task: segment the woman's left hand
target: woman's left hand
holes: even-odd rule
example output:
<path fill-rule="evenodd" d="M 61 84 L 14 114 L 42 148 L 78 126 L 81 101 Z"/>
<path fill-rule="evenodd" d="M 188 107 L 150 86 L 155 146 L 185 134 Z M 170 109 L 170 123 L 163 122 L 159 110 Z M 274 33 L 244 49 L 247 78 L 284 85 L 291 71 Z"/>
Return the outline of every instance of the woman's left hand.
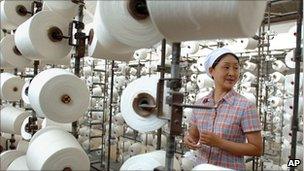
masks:
<path fill-rule="evenodd" d="M 219 147 L 223 140 L 223 139 L 218 136 L 212 132 L 203 132 L 205 133 L 201 133 L 200 136 L 200 144 L 202 144 L 214 147 Z"/>

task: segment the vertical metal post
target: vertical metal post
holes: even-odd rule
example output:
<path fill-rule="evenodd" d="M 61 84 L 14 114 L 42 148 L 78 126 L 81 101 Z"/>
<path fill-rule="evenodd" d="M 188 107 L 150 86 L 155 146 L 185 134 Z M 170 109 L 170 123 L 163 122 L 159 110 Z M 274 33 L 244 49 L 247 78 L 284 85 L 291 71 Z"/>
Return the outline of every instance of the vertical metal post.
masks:
<path fill-rule="evenodd" d="M 14 68 L 14 75 L 17 76 L 18 70 L 17 68 Z M 16 102 L 15 100 L 12 104 L 13 108 L 14 107 L 16 106 Z"/>
<path fill-rule="evenodd" d="M 164 95 L 162 90 L 164 89 L 164 80 L 161 79 L 164 79 L 165 71 L 165 61 L 166 45 L 166 41 L 164 38 L 162 41 L 161 59 L 161 67 L 160 74 L 159 87 L 159 91 L 162 91 L 162 93 L 158 93 L 159 97 L 156 97 L 163 102 L 163 100 L 162 100 Z M 157 130 L 157 148 L 155 149 L 160 150 L 161 148 L 161 138 L 162 130 L 161 128 Z M 158 113 L 159 115 L 162 111 L 162 107 L 158 106 Z M 161 105 L 163 104 L 158 104 Z"/>
<path fill-rule="evenodd" d="M 15 135 L 13 134 L 11 134 L 11 137 L 9 141 L 10 141 L 10 146 L 8 147 L 12 150 L 17 148 L 16 147 L 14 143 L 16 142 L 15 137 Z M 14 75 L 17 75 L 17 68 L 15 68 L 14 71 Z M 12 105 L 14 108 L 16 106 L 16 102 L 13 102 Z"/>
<path fill-rule="evenodd" d="M 108 62 L 109 61 L 105 60 L 104 77 L 104 90 L 103 95 L 104 93 L 103 102 L 103 118 L 102 123 L 105 123 L 106 121 L 106 116 L 105 112 L 107 108 L 106 106 L 107 104 L 106 99 L 108 91 L 107 92 L 108 88 L 108 75 L 106 71 L 107 71 Z M 105 150 L 104 150 L 106 146 L 105 143 L 105 126 L 106 125 L 102 124 L 102 146 L 101 163 L 101 168 L 104 168 L 105 166 L 105 164 L 103 164 L 103 157 L 105 157 Z"/>
<path fill-rule="evenodd" d="M 270 45 L 269 42 L 270 44 L 269 38 L 270 40 L 269 32 L 270 34 L 270 18 L 271 12 L 270 14 L 271 10 L 271 2 L 269 2 L 268 5 L 268 10 L 267 25 L 268 27 L 267 28 L 266 45 L 266 52 L 267 56 L 271 57 L 269 56 L 271 55 L 270 52 L 270 48 L 269 50 Z M 268 75 L 269 73 L 269 64 L 268 66 L 269 61 L 267 60 L 265 60 L 265 75 Z M 269 88 L 268 84 L 266 84 L 265 100 L 266 99 L 268 99 L 269 94 L 268 92 Z M 271 124 L 271 131 L 273 131 L 273 121 Z M 263 29 L 265 33 L 265 24 L 263 24 Z M 272 122 L 273 119 L 273 115 L 270 115 L 271 119 Z M 268 101 L 265 103 L 268 104 Z"/>
<path fill-rule="evenodd" d="M 85 48 L 85 38 L 77 38 L 76 41 L 76 51 L 74 56 L 75 58 L 75 63 L 74 74 L 78 77 L 80 77 L 80 60 L 83 56 L 84 58 Z M 79 2 L 78 17 L 78 23 L 76 27 L 77 31 L 76 35 L 77 34 L 81 35 L 84 28 L 81 26 L 83 21 L 83 12 L 84 4 L 82 1 L 80 4 Z M 78 134 L 77 130 L 78 126 L 78 121 L 74 121 L 76 122 L 72 122 L 72 133 L 74 136 L 74 137 L 78 138 Z M 71 35 L 69 36 L 73 36 L 75 35 Z"/>
<path fill-rule="evenodd" d="M 271 8 L 271 4 L 270 0 L 267 4 L 267 20 L 264 20 L 262 24 L 262 34 L 263 38 L 262 43 L 262 52 L 263 60 L 261 61 L 264 61 L 265 57 L 264 51 L 265 43 L 265 25 L 267 22 L 267 29 L 268 33 L 266 39 L 266 53 L 269 57 L 270 53 L 270 48 L 269 50 L 270 44 L 270 35 L 269 37 L 270 29 L 270 22 Z M 265 65 L 265 74 L 268 75 L 269 69 L 268 62 L 266 59 L 263 63 L 262 67 Z M 263 130 L 266 131 L 267 127 L 267 114 L 269 113 L 264 113 L 264 119 Z M 266 100 L 268 99 L 268 95 L 269 87 L 266 83 L 266 89 L 265 98 Z M 263 155 L 265 151 L 265 146 L 266 140 L 263 136 Z M 262 77 L 264 77 L 264 68 L 262 68 L 261 69 Z M 264 167 L 263 166 L 263 160 L 261 163 L 261 171 L 263 171 Z M 256 162 L 256 165 L 255 170 L 258 170 L 258 162 Z M 259 106 L 261 110 L 261 102 L 259 102 L 260 104 Z M 267 100 L 265 103 L 266 103 L 267 106 Z M 259 96 L 261 95 L 259 94 L 258 94 Z M 269 116 L 272 117 L 274 116 Z M 258 97 L 257 98 L 258 100 Z"/>
<path fill-rule="evenodd" d="M 36 124 L 37 119 L 38 121 L 36 111 L 32 109 L 32 117 L 29 118 L 28 123 L 29 126 L 28 129 L 33 137 L 34 133 L 35 134 L 38 128 L 38 126 Z M 34 63 L 34 78 L 38 73 L 39 61 L 37 60 L 35 60 Z M 29 80 L 32 81 L 32 80 L 33 79 Z"/>
<path fill-rule="evenodd" d="M 262 93 L 262 89 L 263 87 L 261 83 L 262 83 L 261 81 L 264 76 L 263 74 L 264 72 L 264 68 L 265 62 L 267 66 L 267 61 L 264 62 L 265 58 L 266 60 L 265 51 L 265 24 L 264 21 L 261 27 L 261 33 L 262 39 L 261 48 L 260 55 L 261 53 L 260 64 L 260 83 L 259 81 L 260 86 L 259 93 L 257 98 L 260 98 L 259 102 L 259 107 L 260 113 L 261 115 L 262 103 L 262 99 L 259 97 L 261 97 Z M 263 115 L 263 130 L 266 131 L 267 129 L 267 112 L 264 112 Z M 266 140 L 264 136 L 263 141 L 263 151 L 264 149 L 263 155 L 265 151 L 265 146 Z M 267 92 L 266 90 L 266 94 L 264 99 L 266 99 L 266 103 L 265 101 L 263 102 L 267 104 Z M 261 167 L 261 171 L 263 171 L 263 163 L 262 161 Z M 257 167 L 258 163 L 256 163 L 255 171 L 256 169 L 257 171 Z M 267 84 L 266 87 L 267 89 Z"/>
<path fill-rule="evenodd" d="M 303 9 L 303 0 L 300 0 L 298 6 L 299 4 L 298 15 L 297 24 L 296 43 L 296 47 L 294 56 L 295 66 L 295 76 L 294 93 L 293 112 L 291 128 L 292 130 L 291 148 L 291 152 L 290 159 L 295 159 L 296 157 L 297 136 L 298 128 L 298 112 L 299 98 L 299 94 L 300 72 L 301 52 L 301 43 L 302 29 Z M 291 167 L 289 170 L 294 171 L 295 167 Z"/>
<path fill-rule="evenodd" d="M 34 78 L 38 73 L 39 61 L 37 60 L 35 60 L 34 63 Z M 32 112 L 32 116 L 33 120 L 37 120 L 37 115 L 35 111 L 33 109 Z M 34 134 L 33 132 L 32 134 Z M 31 80 L 32 82 L 32 79 Z"/>
<path fill-rule="evenodd" d="M 108 139 L 108 150 L 107 167 L 107 171 L 111 170 L 110 169 L 110 157 L 111 147 L 110 149 L 111 145 L 111 134 L 112 124 L 111 126 L 112 122 L 112 111 L 113 96 L 114 80 L 114 63 L 115 65 L 114 61 L 112 61 L 111 68 L 111 81 L 110 98 L 110 111 L 109 122 Z"/>
<path fill-rule="evenodd" d="M 74 74 L 79 77 L 80 77 L 80 58 L 84 57 L 84 50 L 81 48 L 85 48 L 85 40 L 77 39 L 75 40 L 77 41 L 76 44 L 77 44 L 76 48 L 75 57 L 74 55 L 75 59 L 75 65 Z M 83 12 L 84 4 L 80 4 L 79 6 L 78 17 L 78 22 L 82 22 L 83 20 Z M 82 33 L 83 28 L 81 27 L 77 27 L 77 33 Z M 73 36 L 75 35 L 70 35 Z"/>
<path fill-rule="evenodd" d="M 257 61 L 256 59 L 257 63 L 257 75 L 256 92 L 256 99 L 257 111 L 260 117 L 261 117 L 261 102 L 259 101 L 260 89 L 260 82 L 261 78 L 260 74 L 261 66 L 261 48 L 262 44 L 261 39 L 262 34 L 261 33 L 261 27 L 259 27 L 259 29 L 258 34 L 259 32 L 258 38 L 259 36 L 258 41 L 258 50 Z M 255 159 L 253 156 L 252 170 L 255 170 Z M 263 140 L 263 147 L 264 147 L 265 139 L 264 137 Z M 265 126 L 264 124 L 264 129 L 262 130 L 265 130 Z M 264 148 L 263 149 L 263 155 L 264 153 Z"/>
<path fill-rule="evenodd" d="M 178 91 L 180 88 L 180 84 L 176 84 L 178 79 L 180 79 L 180 65 L 179 67 L 180 59 L 180 52 L 181 50 L 180 43 L 173 43 L 172 48 L 172 54 L 171 71 L 171 75 L 172 81 L 171 79 L 170 87 L 171 91 Z M 175 136 L 170 134 L 167 140 L 166 158 L 165 165 L 165 170 L 170 171 L 172 170 L 173 166 L 173 160 L 175 148 Z"/>
<path fill-rule="evenodd" d="M 257 77 L 256 94 L 256 102 L 258 114 L 261 115 L 261 108 L 260 104 L 261 102 L 259 101 L 260 89 L 260 83 L 261 77 L 260 79 L 261 75 L 260 73 L 261 67 L 261 48 L 262 44 L 261 39 L 262 33 L 261 35 L 262 30 L 261 32 L 261 26 L 259 29 L 258 49 L 257 62 Z"/>
<path fill-rule="evenodd" d="M 9 141 L 10 141 L 10 146 L 8 147 L 12 150 L 17 148 L 16 147 L 14 143 L 16 142 L 15 137 L 15 135 L 13 134 L 11 134 L 11 137 Z M 17 68 L 14 68 L 14 75 L 18 76 L 17 75 L 17 71 L 18 72 Z M 14 101 L 12 104 L 13 108 L 14 107 L 16 106 L 16 102 Z"/>

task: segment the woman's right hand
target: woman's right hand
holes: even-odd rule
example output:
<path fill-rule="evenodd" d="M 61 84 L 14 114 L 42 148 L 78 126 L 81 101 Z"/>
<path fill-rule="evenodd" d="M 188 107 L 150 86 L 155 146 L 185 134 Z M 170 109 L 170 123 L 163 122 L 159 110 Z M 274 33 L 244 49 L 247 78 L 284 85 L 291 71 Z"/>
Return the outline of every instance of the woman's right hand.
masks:
<path fill-rule="evenodd" d="M 189 134 L 187 134 L 184 138 L 184 144 L 190 149 L 195 150 L 201 147 L 199 143 L 198 145 L 198 140 L 196 140 Z"/>

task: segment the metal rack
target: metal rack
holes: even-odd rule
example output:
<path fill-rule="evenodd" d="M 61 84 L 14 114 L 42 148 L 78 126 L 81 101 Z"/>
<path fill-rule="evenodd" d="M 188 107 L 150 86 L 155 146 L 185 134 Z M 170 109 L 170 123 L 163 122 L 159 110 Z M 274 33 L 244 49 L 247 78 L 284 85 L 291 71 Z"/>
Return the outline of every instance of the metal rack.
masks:
<path fill-rule="evenodd" d="M 88 152 L 89 154 L 93 153 L 100 152 L 100 156 L 96 155 L 97 159 L 99 156 L 99 159 L 93 160 L 91 160 L 91 167 L 97 170 L 104 168 L 103 160 L 104 156 L 104 154 L 103 152 L 105 147 L 104 140 L 105 136 L 104 132 L 105 130 L 104 126 L 105 120 L 105 110 L 103 110 L 107 107 L 105 105 L 106 97 L 106 82 L 97 82 L 93 82 L 93 75 L 94 77 L 96 73 L 104 73 L 104 79 L 105 81 L 107 80 L 106 73 L 106 67 L 105 70 L 101 70 L 95 69 L 95 61 L 93 61 L 93 63 L 91 67 L 92 71 L 92 84 L 90 88 L 92 91 L 94 86 L 94 85 L 98 85 L 103 86 L 103 90 L 104 94 L 103 96 L 94 96 L 92 92 L 91 93 L 91 101 L 92 99 L 92 98 L 100 100 L 103 100 L 103 104 L 102 108 L 93 108 L 91 104 L 91 107 L 89 111 L 88 110 L 89 116 L 88 125 L 90 130 L 89 135 L 89 147 Z M 92 122 L 92 112 L 103 112 L 103 116 L 101 121 L 99 122 Z M 102 135 L 94 136 L 91 135 L 91 129 L 93 125 L 99 125 L 102 132 Z M 91 139 L 101 138 L 101 148 L 91 149 Z M 98 166 L 97 168 L 96 164 L 100 164 L 99 168 Z M 100 74 L 99 76 L 99 80 L 101 80 Z"/>
<path fill-rule="evenodd" d="M 168 79 L 164 77 L 165 71 L 165 51 L 166 41 L 162 40 L 162 49 L 161 64 L 158 69 L 161 74 L 158 85 L 157 102 L 158 117 L 162 115 L 162 108 L 163 102 L 162 100 L 164 95 L 162 91 L 165 85 L 165 81 L 168 81 L 169 88 L 172 94 L 167 98 L 167 102 L 170 106 L 171 113 L 170 118 L 170 132 L 168 136 L 168 141 L 166 151 L 166 167 L 160 169 L 172 170 L 173 166 L 173 158 L 176 151 L 176 137 L 181 136 L 184 130 L 182 123 L 182 112 L 184 107 L 188 107 L 192 108 L 196 107 L 203 108 L 203 106 L 197 106 L 182 104 L 188 102 L 183 100 L 183 94 L 177 93 L 181 87 L 181 69 L 180 42 L 173 43 L 172 54 L 171 78 Z M 101 72 L 105 73 L 105 82 L 93 83 L 93 85 L 97 85 L 104 86 L 104 96 L 96 96 L 92 95 L 90 98 L 103 99 L 103 109 L 98 109 L 90 108 L 89 113 L 90 119 L 88 123 L 91 131 L 92 125 L 102 125 L 102 136 L 92 136 L 89 133 L 89 140 L 96 138 L 102 138 L 101 148 L 95 149 L 91 149 L 89 144 L 89 153 L 98 151 L 102 152 L 99 160 L 95 161 L 91 161 L 91 166 L 98 170 L 94 165 L 100 163 L 100 168 L 110 170 L 110 150 L 112 127 L 112 119 L 115 108 L 113 97 L 115 62 L 111 61 L 111 81 L 108 85 L 108 74 L 106 71 L 109 69 L 106 61 L 105 70 L 98 69 L 94 69 L 94 62 L 92 68 L 93 72 Z M 259 42 L 258 53 L 256 57 L 257 67 L 256 102 L 258 108 L 258 112 L 264 121 L 263 130 L 267 130 L 266 122 L 269 116 L 267 112 L 262 111 L 263 105 L 267 104 L 268 94 L 267 90 L 264 100 L 261 98 L 263 87 L 262 85 L 267 81 L 266 77 L 269 73 L 269 61 L 265 60 L 266 56 L 270 56 L 269 44 L 270 36 L 265 33 L 270 31 L 270 23 L 278 20 L 279 16 L 272 16 L 271 12 L 271 5 L 281 1 L 273 0 L 268 3 L 268 15 L 260 29 L 257 38 Z M 294 104 L 292 123 L 292 128 L 291 159 L 295 159 L 296 149 L 296 145 L 298 126 L 298 115 L 299 79 L 301 55 L 301 31 L 303 13 L 302 12 L 303 1 L 301 0 L 297 14 L 298 18 L 297 37 L 297 43 L 295 59 L 296 64 L 295 73 Z M 72 55 L 75 59 L 75 65 L 74 72 L 76 76 L 80 77 L 81 65 L 80 60 L 84 57 L 85 51 L 85 40 L 89 38 L 82 32 L 84 28 L 83 15 L 84 4 L 83 0 L 78 0 L 79 8 L 78 19 L 74 21 L 70 24 L 70 33 L 69 37 L 61 36 L 64 38 L 69 38 L 70 45 L 76 48 L 75 54 Z M 37 130 L 36 120 L 38 119 L 34 110 L 29 120 L 29 126 L 28 131 L 33 135 Z M 92 112 L 97 111 L 103 112 L 103 120 L 97 123 L 92 123 Z M 109 122 L 108 137 L 105 137 L 105 110 L 108 106 L 110 110 L 109 117 Z M 263 161 L 255 157 L 251 159 L 253 161 L 252 170 L 258 170 L 259 165 L 263 171 Z M 40 1 L 35 1 L 32 6 L 32 10 L 31 15 L 41 10 L 42 5 Z M 78 122 L 72 122 L 72 133 L 77 139 L 78 135 Z M 161 140 L 162 128 L 157 131 L 157 149 L 161 149 Z M 39 61 L 34 61 L 34 76 L 38 74 L 38 69 Z M 139 79 L 142 65 L 139 60 L 137 67 L 137 76 Z M 135 132 L 135 137 L 128 137 L 124 135 L 123 137 L 137 141 L 136 137 L 137 133 Z M 108 155 L 106 160 L 105 149 L 108 144 Z M 294 18 L 294 13 L 285 15 L 287 19 L 291 14 Z M 266 138 L 263 138 L 263 146 L 265 147 Z M 74 27 L 78 31 L 74 34 L 72 31 Z M 76 40 L 76 44 L 72 44 L 72 40 Z M 108 94 L 107 88 L 110 88 L 110 94 Z M 12 143 L 13 145 L 14 135 L 12 135 Z M 266 84 L 266 90 L 270 86 Z M 108 105 L 107 100 L 111 103 Z M 264 27 L 268 27 L 266 31 Z M 220 42 L 217 46 L 221 46 Z"/>

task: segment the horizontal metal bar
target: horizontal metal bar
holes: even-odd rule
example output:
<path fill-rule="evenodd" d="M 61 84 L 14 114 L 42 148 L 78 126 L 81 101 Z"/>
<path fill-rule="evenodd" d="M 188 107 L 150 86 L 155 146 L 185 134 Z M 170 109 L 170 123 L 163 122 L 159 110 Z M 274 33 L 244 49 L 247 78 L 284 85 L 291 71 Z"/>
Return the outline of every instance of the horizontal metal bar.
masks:
<path fill-rule="evenodd" d="M 293 1 L 294 0 L 272 0 L 270 1 L 271 5 L 275 5 L 285 3 L 283 4 L 288 3 L 289 3 Z"/>
<path fill-rule="evenodd" d="M 141 141 L 133 137 L 129 137 L 129 136 L 124 135 L 121 137 L 125 138 L 139 142 L 141 142 Z"/>
<path fill-rule="evenodd" d="M 100 69 L 93 69 L 93 71 L 98 72 L 106 72 L 106 70 Z"/>
<path fill-rule="evenodd" d="M 102 151 L 102 148 L 98 148 L 94 149 L 90 149 L 90 152 L 101 151 Z"/>
<path fill-rule="evenodd" d="M 104 98 L 104 96 L 91 96 L 91 98 Z"/>
<path fill-rule="evenodd" d="M 98 83 L 94 82 L 91 84 L 96 85 L 105 85 L 105 83 Z"/>
<path fill-rule="evenodd" d="M 282 22 L 285 21 L 295 20 L 299 17 L 298 16 L 297 12 L 292 12 L 288 13 L 282 14 L 275 16 L 271 16 L 270 19 L 270 23 Z M 266 23 L 268 22 L 266 18 L 263 22 Z"/>
<path fill-rule="evenodd" d="M 206 109 L 215 109 L 218 107 L 214 106 L 209 106 L 195 105 L 181 104 L 173 103 L 173 105 L 187 108 L 191 108 Z"/>
<path fill-rule="evenodd" d="M 132 67 L 139 67 L 137 66 L 143 67 L 145 65 L 143 64 L 130 64 L 127 66 Z"/>
<path fill-rule="evenodd" d="M 167 81 L 176 80 L 183 80 L 180 78 L 162 78 L 158 80 L 162 80 L 166 81 L 167 79 Z"/>
<path fill-rule="evenodd" d="M 92 123 L 89 124 L 93 125 L 102 125 L 104 123 L 100 122 L 96 122 Z"/>
<path fill-rule="evenodd" d="M 89 162 L 92 164 L 102 163 L 101 160 L 98 160 L 94 161 Z M 92 166 L 91 165 L 91 167 L 92 167 Z"/>
<path fill-rule="evenodd" d="M 104 136 L 100 135 L 98 136 L 91 136 L 88 138 L 92 139 L 97 138 L 102 138 Z"/>
<path fill-rule="evenodd" d="M 104 110 L 102 109 L 89 109 L 89 111 L 95 112 L 102 111 Z"/>
<path fill-rule="evenodd" d="M 36 75 L 27 74 L 25 75 L 21 75 L 21 77 L 26 78 L 32 78 Z"/>

